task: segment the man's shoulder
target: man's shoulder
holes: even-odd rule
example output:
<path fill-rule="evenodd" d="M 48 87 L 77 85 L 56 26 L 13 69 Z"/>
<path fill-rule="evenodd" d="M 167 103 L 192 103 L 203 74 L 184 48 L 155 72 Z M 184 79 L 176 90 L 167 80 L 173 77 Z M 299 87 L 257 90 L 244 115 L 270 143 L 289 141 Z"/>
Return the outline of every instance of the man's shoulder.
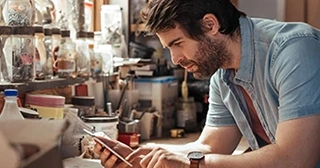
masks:
<path fill-rule="evenodd" d="M 298 38 L 314 38 L 318 39 L 320 35 L 320 31 L 317 29 L 306 23 L 300 22 L 284 22 L 275 20 L 256 18 L 251 18 L 252 23 L 254 28 L 254 33 L 259 36 L 259 34 L 264 36 L 265 41 L 267 41 L 271 43 L 273 42 L 278 44 L 281 45 L 288 42 L 289 41 Z"/>

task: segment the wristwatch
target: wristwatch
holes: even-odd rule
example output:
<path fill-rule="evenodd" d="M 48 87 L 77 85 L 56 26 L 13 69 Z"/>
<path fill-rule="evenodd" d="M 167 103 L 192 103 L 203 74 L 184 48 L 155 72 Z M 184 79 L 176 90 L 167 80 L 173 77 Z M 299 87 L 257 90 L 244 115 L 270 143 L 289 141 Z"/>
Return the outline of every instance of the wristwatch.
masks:
<path fill-rule="evenodd" d="M 192 151 L 188 153 L 187 157 L 189 158 L 190 164 L 190 168 L 199 168 L 199 162 L 204 158 L 204 154 L 202 152 L 198 151 Z"/>

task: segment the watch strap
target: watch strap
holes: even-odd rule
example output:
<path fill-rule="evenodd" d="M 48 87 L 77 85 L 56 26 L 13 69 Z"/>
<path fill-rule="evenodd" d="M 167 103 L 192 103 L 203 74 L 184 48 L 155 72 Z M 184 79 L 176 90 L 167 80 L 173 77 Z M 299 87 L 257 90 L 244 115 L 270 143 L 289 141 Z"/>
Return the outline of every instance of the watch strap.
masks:
<path fill-rule="evenodd" d="M 198 160 L 190 159 L 190 168 L 199 168 L 199 164 L 200 160 Z"/>

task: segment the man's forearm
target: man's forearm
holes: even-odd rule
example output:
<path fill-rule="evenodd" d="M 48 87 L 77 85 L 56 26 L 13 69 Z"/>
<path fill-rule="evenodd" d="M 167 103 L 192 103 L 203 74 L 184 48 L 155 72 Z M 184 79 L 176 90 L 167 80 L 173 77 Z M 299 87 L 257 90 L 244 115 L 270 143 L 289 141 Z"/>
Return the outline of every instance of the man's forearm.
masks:
<path fill-rule="evenodd" d="M 205 155 L 205 157 L 200 163 L 200 168 L 210 168 L 214 167 L 225 168 L 235 167 L 240 168 L 271 168 L 269 167 L 275 168 L 294 167 L 313 168 L 315 167 L 314 163 L 310 163 L 310 165 L 306 165 L 303 161 L 295 159 L 289 157 L 290 155 L 288 151 L 283 151 L 277 144 L 272 144 L 258 150 L 246 153 L 239 155 L 229 155 L 209 154 Z M 301 159 L 308 159 L 307 156 L 301 156 Z"/>
<path fill-rule="evenodd" d="M 172 152 L 179 153 L 187 154 L 188 153 L 191 151 L 200 151 L 204 153 L 211 153 L 210 146 L 206 145 L 196 142 L 192 142 L 184 145 L 176 145 L 173 147 L 163 147 L 166 149 Z"/>

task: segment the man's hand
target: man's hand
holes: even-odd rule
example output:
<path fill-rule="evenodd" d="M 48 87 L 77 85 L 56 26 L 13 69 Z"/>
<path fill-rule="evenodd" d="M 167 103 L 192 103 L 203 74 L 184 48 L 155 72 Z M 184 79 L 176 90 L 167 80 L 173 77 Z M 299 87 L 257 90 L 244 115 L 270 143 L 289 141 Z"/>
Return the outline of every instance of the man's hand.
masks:
<path fill-rule="evenodd" d="M 157 147 L 157 148 L 156 148 L 143 147 L 139 148 L 135 151 L 130 154 L 129 154 L 127 158 L 129 162 L 139 160 L 141 157 L 140 166 L 143 168 L 189 168 L 189 160 L 186 155 L 180 154 L 176 154 L 168 151 L 162 148 Z"/>
<path fill-rule="evenodd" d="M 124 162 L 124 165 L 120 165 L 118 164 L 122 163 L 122 161 L 112 154 L 100 144 L 97 141 L 94 147 L 94 152 L 100 155 L 101 164 L 106 168 L 111 168 L 118 167 L 122 166 L 125 167 L 127 166 Z M 122 156 L 125 157 L 129 155 L 133 150 L 128 146 L 118 141 L 114 140 L 107 139 L 105 138 L 99 137 L 100 140 L 117 152 Z"/>

